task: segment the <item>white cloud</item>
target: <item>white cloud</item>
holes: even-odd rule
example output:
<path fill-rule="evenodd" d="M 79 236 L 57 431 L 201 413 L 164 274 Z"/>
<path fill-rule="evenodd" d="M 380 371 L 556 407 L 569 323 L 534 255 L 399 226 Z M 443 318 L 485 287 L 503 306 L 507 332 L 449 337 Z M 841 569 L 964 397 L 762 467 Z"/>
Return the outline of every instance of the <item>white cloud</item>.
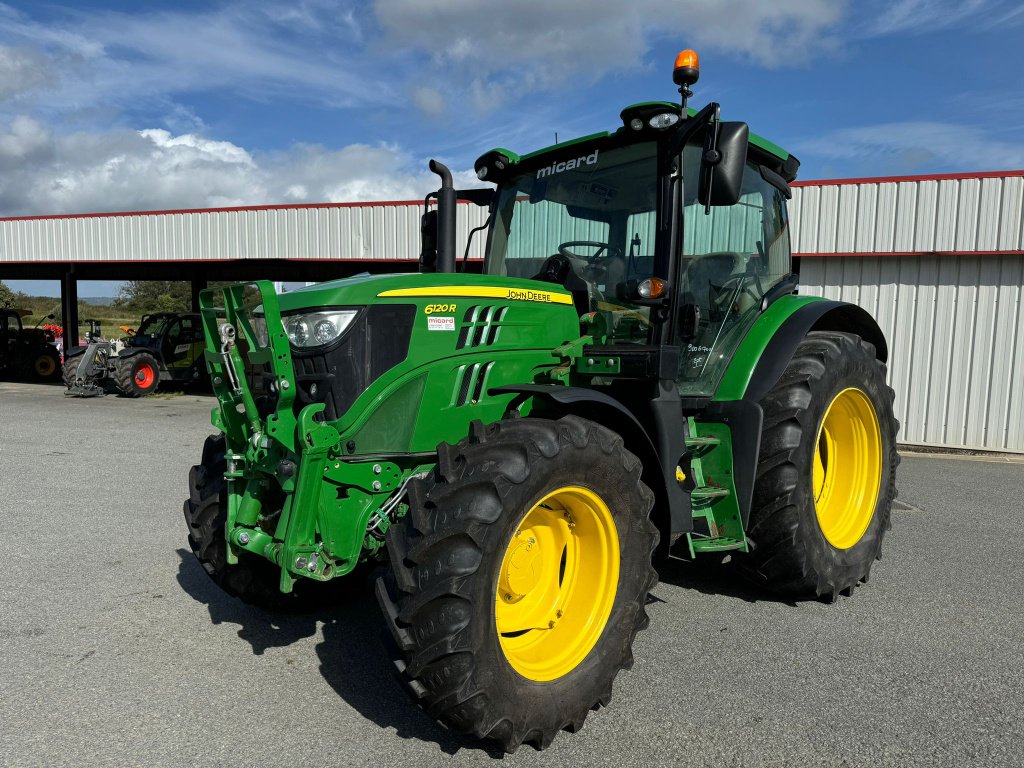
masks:
<path fill-rule="evenodd" d="M 821 158 L 856 161 L 858 166 L 872 173 L 912 172 L 924 168 L 935 171 L 969 171 L 1024 167 L 1024 144 L 1002 141 L 981 127 L 928 121 L 908 121 L 841 129 L 800 143 L 803 153 Z"/>
<path fill-rule="evenodd" d="M 62 20 L 43 23 L 0 3 L 0 41 L 59 60 L 61 77 L 41 105 L 57 111 L 71 111 L 99 103 L 127 106 L 142 100 L 154 101 L 171 95 L 228 89 L 256 100 L 279 98 L 336 106 L 358 106 L 384 104 L 395 97 L 390 83 L 378 75 L 363 53 L 361 28 L 353 11 L 336 2 L 306 1 L 285 7 L 269 3 L 233 2 L 202 11 L 170 10 L 127 12 L 70 10 Z M 0 76 L 4 72 L 0 55 Z"/>
<path fill-rule="evenodd" d="M 881 3 L 877 9 L 871 9 L 866 13 L 856 15 L 854 25 L 863 36 L 878 36 L 974 26 L 984 26 L 994 23 L 1006 23 L 1019 13 L 1019 4 L 1013 0 L 922 0 L 893 0 Z"/>
<path fill-rule="evenodd" d="M 0 100 L 14 97 L 50 84 L 54 78 L 49 63 L 44 56 L 34 50 L 0 45 Z"/>
<path fill-rule="evenodd" d="M 230 142 L 213 140 L 194 134 L 174 135 L 163 129 L 56 135 L 31 118 L 19 117 L 0 129 L 0 209 L 7 215 L 23 215 L 203 207 L 290 202 L 338 202 L 417 199 L 438 186 L 438 178 L 426 170 L 426 161 L 414 158 L 398 146 L 354 144 L 334 151 L 315 145 L 296 145 L 278 152 L 254 153 Z M 464 187 L 478 184 L 471 170 L 456 172 L 456 183 Z"/>
<path fill-rule="evenodd" d="M 811 53 L 830 43 L 827 32 L 841 18 L 844 4 L 830 0 L 728 0 L 713 3 L 706 0 L 638 0 L 628 3 L 617 0 L 522 0 L 514 3 L 473 0 L 376 0 L 376 16 L 393 43 L 429 54 L 436 65 L 454 77 L 472 80 L 501 73 L 508 75 L 506 85 L 516 82 L 543 87 L 559 85 L 576 75 L 592 81 L 611 71 L 640 67 L 652 39 L 665 36 L 740 54 L 767 65 L 778 65 L 777 50 L 787 50 L 791 62 L 794 52 Z"/>
<path fill-rule="evenodd" d="M 432 117 L 437 117 L 444 113 L 445 107 L 445 100 L 443 96 L 437 89 L 427 86 L 413 87 L 412 96 L 413 102 L 417 109 L 426 115 Z"/>

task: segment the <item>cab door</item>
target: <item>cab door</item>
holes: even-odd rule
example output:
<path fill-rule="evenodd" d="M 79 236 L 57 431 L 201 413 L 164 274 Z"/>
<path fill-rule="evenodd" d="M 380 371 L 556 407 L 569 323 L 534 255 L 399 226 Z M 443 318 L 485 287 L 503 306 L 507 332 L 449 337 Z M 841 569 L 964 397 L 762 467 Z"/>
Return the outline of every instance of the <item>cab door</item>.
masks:
<path fill-rule="evenodd" d="M 194 338 L 195 324 L 192 317 L 182 317 L 174 320 L 170 325 L 165 335 L 162 350 L 165 364 L 168 369 L 183 369 L 191 367 L 194 361 Z"/>

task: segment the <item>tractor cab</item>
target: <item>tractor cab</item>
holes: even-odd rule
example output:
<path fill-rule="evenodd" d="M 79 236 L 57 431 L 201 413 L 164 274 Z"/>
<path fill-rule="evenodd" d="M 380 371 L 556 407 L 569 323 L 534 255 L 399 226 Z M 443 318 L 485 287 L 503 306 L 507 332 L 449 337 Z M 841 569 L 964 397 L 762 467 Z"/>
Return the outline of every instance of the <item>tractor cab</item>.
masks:
<path fill-rule="evenodd" d="M 756 319 L 766 298 L 784 284 L 793 287 L 786 201 L 798 162 L 787 153 L 753 135 L 748 143 L 743 129 L 733 147 L 735 193 L 729 199 L 701 200 L 699 178 L 707 172 L 706 155 L 715 124 L 690 111 L 682 121 L 680 106 L 662 101 L 628 106 L 621 114 L 623 126 L 613 133 L 596 134 L 519 157 L 505 150 L 492 150 L 476 162 L 478 176 L 498 183 L 484 268 L 485 274 L 526 278 L 561 285 L 572 292 L 574 303 L 603 344 L 670 345 L 680 346 L 677 378 L 682 395 L 711 395 L 742 337 Z"/>
<path fill-rule="evenodd" d="M 126 346 L 130 348 L 144 348 L 157 352 L 167 368 L 189 368 L 195 365 L 201 353 L 202 334 L 197 315 L 174 313 L 156 313 L 143 316 L 139 327 L 128 339 Z"/>

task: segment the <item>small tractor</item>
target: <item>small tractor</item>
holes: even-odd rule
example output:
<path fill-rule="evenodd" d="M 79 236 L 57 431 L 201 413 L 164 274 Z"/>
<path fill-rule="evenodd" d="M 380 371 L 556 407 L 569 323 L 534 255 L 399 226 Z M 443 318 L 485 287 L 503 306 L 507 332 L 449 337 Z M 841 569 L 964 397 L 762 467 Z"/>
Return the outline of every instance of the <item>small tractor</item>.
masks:
<path fill-rule="evenodd" d="M 102 396 L 108 392 L 108 383 L 128 397 L 142 397 L 156 392 L 160 382 L 199 382 L 205 380 L 206 368 L 202 353 L 205 346 L 199 316 L 195 314 L 165 312 L 144 315 L 137 331 L 128 336 L 121 345 L 103 338 L 99 322 L 94 320 L 86 321 L 90 328 L 85 344 L 66 351 L 63 373 L 67 396 L 78 397 Z"/>
<path fill-rule="evenodd" d="M 24 328 L 22 318 L 32 315 L 30 311 L 5 307 L 0 309 L 0 376 L 8 377 L 20 380 L 51 381 L 59 381 L 61 361 L 59 352 L 53 344 L 54 336 L 48 331 L 36 328 Z"/>
<path fill-rule="evenodd" d="M 722 121 L 718 103 L 696 111 L 686 106 L 699 73 L 696 54 L 686 50 L 675 63 L 681 103 L 654 101 L 625 107 L 619 127 L 523 155 L 496 148 L 475 161 L 476 174 L 497 189 L 458 192 L 446 167 L 430 162 L 442 183 L 424 220 L 419 274 L 360 275 L 277 295 L 266 281 L 201 294 L 207 362 L 218 405 L 200 463 L 191 470 L 185 512 L 190 545 L 206 573 L 229 594 L 267 609 L 309 609 L 323 603 L 325 583 L 349 577 L 362 562 L 385 566 L 375 586 L 400 676 L 425 710 L 455 732 L 495 741 L 508 752 L 525 743 L 544 749 L 561 730 L 577 731 L 590 711 L 609 703 L 615 676 L 633 665 L 632 640 L 649 622 L 644 608 L 663 559 L 728 558 L 759 586 L 789 598 L 833 601 L 868 580 L 890 521 L 897 461 L 893 393 L 886 383 L 887 344 L 877 323 L 859 306 L 797 294 L 786 208 L 798 159 L 741 123 Z M 490 206 L 483 274 L 457 270 L 454 209 L 460 197 Z"/>

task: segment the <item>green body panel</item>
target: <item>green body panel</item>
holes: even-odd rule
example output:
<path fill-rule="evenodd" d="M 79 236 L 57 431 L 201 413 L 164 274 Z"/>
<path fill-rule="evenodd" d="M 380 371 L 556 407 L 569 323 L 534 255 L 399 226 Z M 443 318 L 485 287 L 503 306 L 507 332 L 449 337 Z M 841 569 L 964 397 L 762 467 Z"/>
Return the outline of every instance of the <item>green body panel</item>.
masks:
<path fill-rule="evenodd" d="M 472 421 L 493 422 L 503 418 L 513 395 L 489 396 L 486 390 L 503 385 L 555 380 L 552 372 L 569 368 L 569 361 L 556 351 L 579 338 L 579 319 L 566 291 L 519 279 L 453 274 L 415 274 L 349 278 L 282 295 L 280 308 L 270 283 L 256 283 L 259 297 L 246 299 L 246 285 L 225 289 L 222 306 L 216 306 L 212 292 L 204 292 L 201 301 L 211 379 L 221 405 L 214 411 L 214 423 L 226 433 L 229 468 L 228 540 L 234 555 L 244 548 L 282 565 L 282 590 L 289 591 L 297 575 L 321 580 L 343 575 L 382 546 L 384 530 L 405 510 L 395 507 L 391 516 L 378 514 L 409 478 L 433 467 L 439 442 L 455 443 L 467 435 Z M 280 313 L 319 307 L 355 307 L 382 303 L 415 305 L 415 314 L 407 358 L 380 376 L 333 422 L 320 421 L 324 404 L 311 404 L 294 413 L 295 373 Z M 270 366 L 277 380 L 278 400 L 273 413 L 262 419 L 252 385 L 244 375 L 246 361 Z M 269 348 L 260 347 L 246 307 L 260 306 L 269 331 Z M 488 326 L 488 344 L 458 346 L 462 328 L 470 329 Z M 233 325 L 241 342 L 224 351 L 217 328 L 225 320 Z M 429 318 L 453 318 L 452 330 L 431 330 Z M 282 471 L 282 462 L 291 463 L 291 471 Z"/>
<path fill-rule="evenodd" d="M 792 314 L 805 305 L 827 300 L 821 297 L 788 295 L 778 299 L 760 315 L 746 334 L 726 370 L 715 392 L 714 399 L 719 401 L 738 400 L 743 398 L 752 375 L 767 346 L 777 331 Z"/>

